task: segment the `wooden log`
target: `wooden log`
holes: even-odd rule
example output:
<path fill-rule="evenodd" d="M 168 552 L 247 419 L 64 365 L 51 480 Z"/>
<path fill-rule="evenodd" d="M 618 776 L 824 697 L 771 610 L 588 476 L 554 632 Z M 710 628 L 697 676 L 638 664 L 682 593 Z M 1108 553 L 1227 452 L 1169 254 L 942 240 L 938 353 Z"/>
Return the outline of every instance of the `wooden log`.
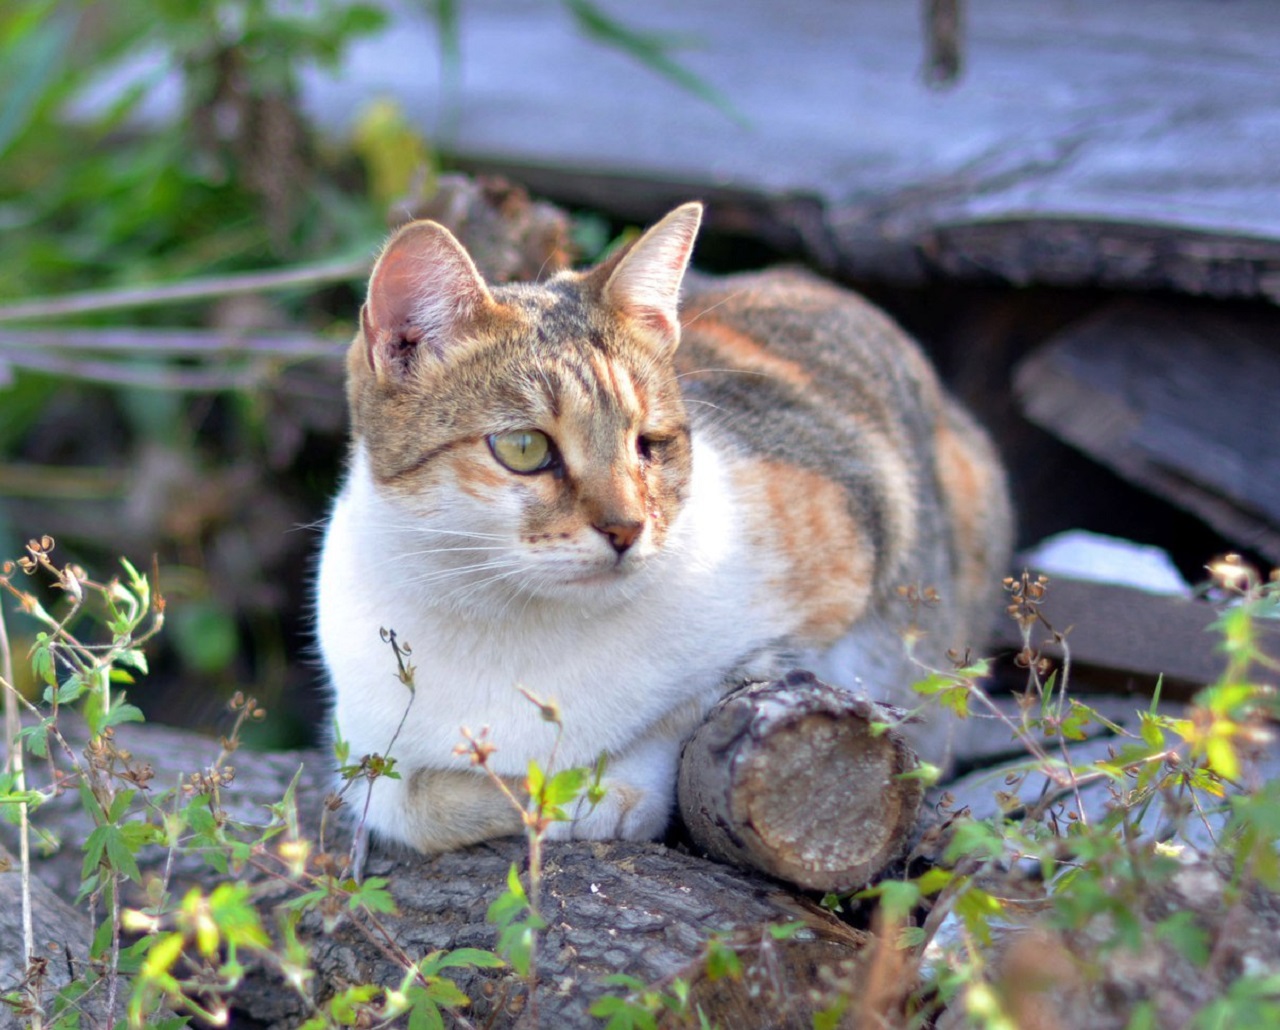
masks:
<path fill-rule="evenodd" d="M 792 672 L 779 682 L 747 684 L 720 701 L 684 748 L 678 780 L 679 812 L 697 846 L 715 858 L 757 870 L 809 889 L 834 891 L 860 888 L 907 850 L 922 798 L 921 780 L 901 776 L 918 764 L 914 754 L 896 729 L 875 733 L 872 724 L 896 721 L 902 713 L 822 683 L 806 672 Z"/>
<path fill-rule="evenodd" d="M 1019 400 L 1027 417 L 1133 482 L 1195 514 L 1237 544 L 1280 562 L 1280 436 L 1275 431 L 1274 397 L 1280 396 L 1280 352 L 1274 345 L 1280 330 L 1280 314 L 1272 311 L 1226 313 L 1197 305 L 1124 301 L 1064 330 L 1020 364 L 1015 381 Z"/>

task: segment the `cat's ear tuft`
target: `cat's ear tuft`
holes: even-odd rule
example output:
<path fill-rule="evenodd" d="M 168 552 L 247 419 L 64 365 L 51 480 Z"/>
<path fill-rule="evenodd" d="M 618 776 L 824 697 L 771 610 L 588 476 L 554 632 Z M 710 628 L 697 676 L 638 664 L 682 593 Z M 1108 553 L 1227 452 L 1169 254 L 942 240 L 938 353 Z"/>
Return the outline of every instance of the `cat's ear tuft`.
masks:
<path fill-rule="evenodd" d="M 382 379 L 403 380 L 418 361 L 427 355 L 442 360 L 465 332 L 465 327 L 494 302 L 484 281 L 467 252 L 449 230 L 434 222 L 416 221 L 400 229 L 386 245 L 371 274 L 368 296 L 360 317 L 370 366 Z"/>
<path fill-rule="evenodd" d="M 650 229 L 628 250 L 611 273 L 605 287 L 605 298 L 614 307 L 647 327 L 662 339 L 668 348 L 673 349 L 679 343 L 680 327 L 678 310 L 680 289 L 691 256 L 701 220 L 703 208 L 701 203 L 691 202 L 676 208 Z"/>

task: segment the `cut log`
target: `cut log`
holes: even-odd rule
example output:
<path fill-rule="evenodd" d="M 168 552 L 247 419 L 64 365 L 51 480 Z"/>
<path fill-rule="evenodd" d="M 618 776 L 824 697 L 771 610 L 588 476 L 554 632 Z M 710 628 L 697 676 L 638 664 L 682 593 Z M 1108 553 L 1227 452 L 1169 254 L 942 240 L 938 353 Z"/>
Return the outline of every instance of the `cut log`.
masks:
<path fill-rule="evenodd" d="M 1280 313 L 1228 314 L 1198 306 L 1121 302 L 1067 329 L 1022 362 L 1016 373 L 1017 394 L 1028 418 L 1138 484 L 1195 514 L 1237 544 L 1280 562 L 1280 435 L 1276 431 L 1274 399 L 1280 395 Z"/>
<path fill-rule="evenodd" d="M 807 672 L 793 672 L 780 681 L 744 685 L 719 702 L 685 747 L 677 780 L 680 813 L 696 845 L 713 857 L 768 874 L 809 889 L 839 891 L 860 888 L 907 851 L 922 799 L 921 780 L 903 775 L 918 765 L 914 753 L 895 729 L 874 730 L 872 725 L 897 722 L 902 713 L 822 683 Z"/>

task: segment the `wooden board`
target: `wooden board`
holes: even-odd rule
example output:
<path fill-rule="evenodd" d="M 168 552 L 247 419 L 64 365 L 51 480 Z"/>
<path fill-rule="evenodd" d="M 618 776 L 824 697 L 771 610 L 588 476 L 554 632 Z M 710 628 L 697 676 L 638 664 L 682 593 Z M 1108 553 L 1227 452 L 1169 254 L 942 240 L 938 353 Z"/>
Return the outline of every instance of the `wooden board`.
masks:
<path fill-rule="evenodd" d="M 335 76 L 313 75 L 304 93 L 310 110 L 331 129 L 345 133 L 370 98 L 390 95 L 464 166 L 511 172 L 551 197 L 643 221 L 692 194 L 712 199 L 711 228 L 751 230 L 846 275 L 917 281 L 941 274 L 972 279 L 1161 287 L 1220 296 L 1280 297 L 1280 72 L 1280 5 L 1270 0 L 1132 0 L 1108 4 L 1075 0 L 989 0 L 965 5 L 964 72 L 955 89 L 937 91 L 925 83 L 921 4 L 907 0 L 801 0 L 783 5 L 766 0 L 656 0 L 640 5 L 601 0 L 601 7 L 634 28 L 693 41 L 675 57 L 729 99 L 742 118 L 736 121 L 620 53 L 593 43 L 576 30 L 565 6 L 540 0 L 483 0 L 461 6 L 461 83 L 453 105 L 442 99 L 438 46 L 431 24 L 418 7 L 406 4 L 390 31 L 360 44 Z"/>
<path fill-rule="evenodd" d="M 1276 407 L 1280 393 L 1280 314 L 1269 311 L 1227 314 L 1197 306 L 1121 302 L 1060 333 L 1019 365 L 1014 382 L 1026 417 L 1138 484 L 1199 516 L 1239 546 L 1249 548 L 1280 561 L 1280 422 Z"/>
<path fill-rule="evenodd" d="M 1051 576 L 1043 612 L 1056 631 L 1065 632 L 1073 666 L 1088 670 L 1089 678 L 1096 681 L 1101 670 L 1123 677 L 1135 693 L 1149 696 L 1160 676 L 1166 679 L 1166 689 L 1186 696 L 1188 689 L 1215 681 L 1225 669 L 1226 659 L 1218 650 L 1219 637 L 1210 631 L 1218 610 L 1206 601 L 1147 593 L 1130 587 Z M 1011 619 L 1001 619 L 996 644 L 1015 650 L 1022 646 L 1017 627 Z M 1038 626 L 1032 633 L 1032 645 L 1056 660 L 1063 651 L 1049 640 L 1049 633 Z M 1280 627 L 1275 631 L 1263 630 L 1264 639 L 1280 645 Z"/>

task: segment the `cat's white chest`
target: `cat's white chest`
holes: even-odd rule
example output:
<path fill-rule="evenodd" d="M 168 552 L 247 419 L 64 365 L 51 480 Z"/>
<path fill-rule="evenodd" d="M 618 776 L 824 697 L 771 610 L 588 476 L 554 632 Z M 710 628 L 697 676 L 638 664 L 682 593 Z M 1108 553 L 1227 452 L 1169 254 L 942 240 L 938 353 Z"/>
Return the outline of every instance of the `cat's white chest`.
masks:
<path fill-rule="evenodd" d="M 492 611 L 472 614 L 436 601 L 431 575 L 420 574 L 414 532 L 390 528 L 403 521 L 378 493 L 358 453 L 327 532 L 320 576 L 319 636 L 333 685 L 338 729 L 356 754 L 392 749 L 403 767 L 464 768 L 465 763 L 451 754 L 464 726 L 474 732 L 490 726 L 498 772 L 522 773 L 530 758 L 545 759 L 555 733 L 522 689 L 559 706 L 564 732 L 559 753 L 562 764 L 590 764 L 601 751 L 622 752 L 650 726 L 681 707 L 703 708 L 714 700 L 727 676 L 743 671 L 743 663 L 767 652 L 777 616 L 737 524 L 727 475 L 716 452 L 705 448 L 696 453 L 694 486 L 667 553 L 601 606 L 516 597 Z M 379 634 L 385 628 L 410 647 L 415 686 L 414 695 L 397 678 L 395 656 Z"/>

